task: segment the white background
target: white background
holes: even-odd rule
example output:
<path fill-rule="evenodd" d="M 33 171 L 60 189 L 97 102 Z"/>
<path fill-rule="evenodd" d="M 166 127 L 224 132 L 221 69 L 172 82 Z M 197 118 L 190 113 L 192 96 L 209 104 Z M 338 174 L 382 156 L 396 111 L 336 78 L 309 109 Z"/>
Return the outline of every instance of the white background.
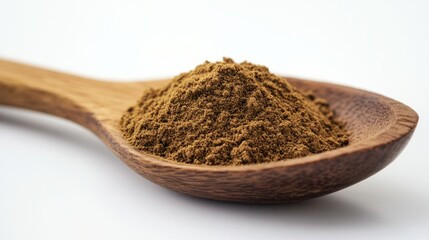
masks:
<path fill-rule="evenodd" d="M 121 81 L 140 80 L 170 76 L 189 70 L 205 60 L 215 61 L 227 56 L 269 66 L 273 72 L 335 82 L 378 92 L 408 104 L 420 114 L 420 122 L 413 138 L 401 155 L 389 166 L 374 176 L 345 190 L 321 198 L 290 205 L 262 206 L 231 204 L 191 198 L 162 188 L 137 175 L 119 160 L 90 132 L 70 122 L 42 114 L 0 106 L 0 239 L 205 239 L 336 239 L 426 239 L 429 235 L 429 158 L 427 153 L 429 130 L 427 123 L 429 115 L 429 1 L 170 1 L 100 1 L 76 0 L 72 1 L 0 0 L 0 57 L 24 62 L 93 78 Z"/>

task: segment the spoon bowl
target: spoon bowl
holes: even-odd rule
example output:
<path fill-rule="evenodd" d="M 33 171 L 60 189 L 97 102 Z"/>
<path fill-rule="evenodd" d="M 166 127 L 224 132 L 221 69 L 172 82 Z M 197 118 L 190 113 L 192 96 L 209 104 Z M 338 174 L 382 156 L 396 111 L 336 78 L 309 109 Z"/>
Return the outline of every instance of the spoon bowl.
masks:
<path fill-rule="evenodd" d="M 127 108 L 138 100 L 145 89 L 165 86 L 169 80 L 120 83 L 94 80 L 8 61 L 0 60 L 0 104 L 15 106 L 48 113 L 76 122 L 92 131 L 124 162 L 134 170 L 149 180 L 169 189 L 199 197 L 217 200 L 248 203 L 284 203 L 317 197 L 337 191 L 356 183 L 372 175 L 387 166 L 405 147 L 413 133 L 418 121 L 417 113 L 402 103 L 381 95 L 353 88 L 333 84 L 286 77 L 299 90 L 312 92 L 317 96 L 327 99 L 331 107 L 346 125 L 347 130 L 351 133 L 349 146 L 300 158 L 260 164 L 237 166 L 215 166 L 195 165 L 180 163 L 135 150 L 123 137 L 119 125 L 120 118 Z"/>

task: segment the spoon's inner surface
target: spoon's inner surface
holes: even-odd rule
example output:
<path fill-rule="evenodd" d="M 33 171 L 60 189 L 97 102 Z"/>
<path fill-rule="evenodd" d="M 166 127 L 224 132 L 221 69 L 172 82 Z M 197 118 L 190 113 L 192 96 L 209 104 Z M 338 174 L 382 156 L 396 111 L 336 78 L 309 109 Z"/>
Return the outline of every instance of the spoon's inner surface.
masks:
<path fill-rule="evenodd" d="M 349 88 L 343 91 L 339 91 L 341 88 L 329 86 L 328 84 L 304 81 L 291 78 L 286 78 L 296 87 L 304 91 L 311 91 L 317 96 L 327 99 L 331 107 L 339 118 L 346 124 L 345 126 L 350 135 L 349 138 L 349 144 L 352 145 L 375 136 L 383 132 L 391 126 L 394 122 L 396 118 L 392 118 L 393 113 L 389 104 L 382 101 L 376 94 L 370 95 L 366 94 L 366 92 Z"/>
<path fill-rule="evenodd" d="M 327 99 L 330 106 L 341 121 L 345 123 L 345 127 L 349 135 L 349 145 L 353 145 L 374 137 L 388 129 L 393 124 L 395 120 L 392 116 L 392 110 L 389 104 L 383 101 L 376 95 L 369 95 L 362 91 L 338 86 L 320 82 L 307 81 L 290 77 L 286 79 L 299 90 L 306 92 L 312 92 L 315 96 Z M 127 108 L 136 102 L 144 90 L 151 88 L 157 89 L 165 87 L 171 80 L 163 80 L 161 81 L 141 82 L 135 83 L 134 90 L 127 101 L 118 105 L 115 112 L 115 116 L 111 124 L 115 126 L 115 132 L 123 137 L 123 134 L 119 128 L 122 115 L 126 112 Z M 122 144 L 130 145 L 124 138 Z M 157 158 L 166 160 L 170 162 L 172 161 L 158 156 Z M 136 151 L 146 155 L 147 153 L 143 151 Z"/>

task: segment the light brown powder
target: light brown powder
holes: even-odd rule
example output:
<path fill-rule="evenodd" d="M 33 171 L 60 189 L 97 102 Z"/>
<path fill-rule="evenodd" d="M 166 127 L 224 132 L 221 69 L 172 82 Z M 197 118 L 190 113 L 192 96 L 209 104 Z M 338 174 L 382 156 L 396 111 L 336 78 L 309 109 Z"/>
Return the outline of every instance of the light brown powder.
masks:
<path fill-rule="evenodd" d="M 175 77 L 164 89 L 152 89 L 144 93 L 141 99 L 122 116 L 121 127 L 125 137 L 136 149 L 183 163 L 214 165 L 238 165 L 269 162 L 301 157 L 339 148 L 348 144 L 347 134 L 342 123 L 336 120 L 326 101 L 299 92 L 284 79 L 270 73 L 266 67 L 245 62 L 236 64 L 232 59 L 224 58 L 223 62 L 206 62 L 193 70 Z"/>

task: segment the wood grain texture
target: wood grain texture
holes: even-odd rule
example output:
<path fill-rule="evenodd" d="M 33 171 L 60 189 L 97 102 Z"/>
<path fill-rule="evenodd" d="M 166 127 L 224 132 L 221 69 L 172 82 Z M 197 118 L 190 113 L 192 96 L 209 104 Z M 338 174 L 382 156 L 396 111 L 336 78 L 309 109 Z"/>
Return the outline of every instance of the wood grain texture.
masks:
<path fill-rule="evenodd" d="M 321 196 L 342 189 L 358 182 L 372 175 L 386 166 L 400 153 L 411 137 L 418 121 L 418 115 L 409 107 L 392 99 L 374 93 L 343 86 L 288 77 L 289 81 L 299 89 L 313 92 L 317 96 L 327 99 L 340 118 L 347 123 L 347 130 L 351 132 L 350 145 L 339 149 L 296 159 L 244 166 L 208 166 L 183 164 L 136 151 L 123 139 L 119 126 L 119 120 L 125 110 L 136 102 L 146 88 L 152 87 L 156 88 L 165 85 L 169 80 L 123 83 L 119 83 L 93 80 L 7 61 L 0 60 L 0 104 L 25 108 L 51 114 L 71 120 L 91 130 L 121 159 L 134 170 L 149 180 L 172 190 L 204 198 L 227 201 L 251 203 L 283 203 Z"/>

